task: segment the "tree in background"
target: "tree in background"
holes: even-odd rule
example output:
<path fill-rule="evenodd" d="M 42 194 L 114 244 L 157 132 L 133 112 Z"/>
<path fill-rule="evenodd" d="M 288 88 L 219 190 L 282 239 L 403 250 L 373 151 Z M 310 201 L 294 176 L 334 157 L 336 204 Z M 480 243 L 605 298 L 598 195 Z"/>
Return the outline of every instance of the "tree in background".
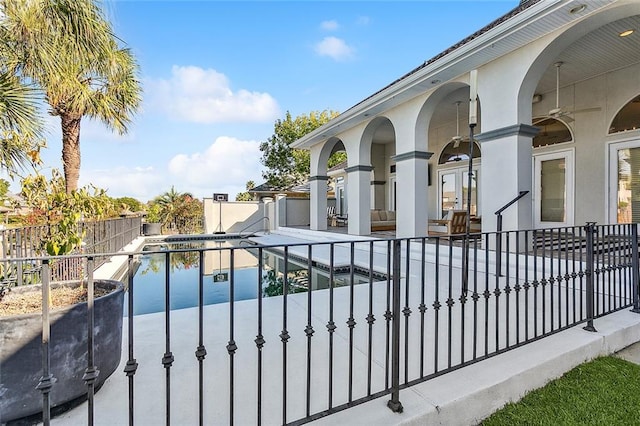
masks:
<path fill-rule="evenodd" d="M 309 176 L 310 170 L 310 151 L 290 148 L 293 142 L 338 116 L 338 112 L 325 110 L 320 113 L 311 111 L 308 115 L 300 115 L 293 120 L 291 114 L 287 112 L 284 120 L 276 120 L 274 127 L 274 134 L 266 141 L 259 144 L 262 154 L 261 163 L 268 169 L 262 174 L 268 185 L 275 189 L 281 190 L 288 189 L 293 186 L 305 183 Z M 332 155 L 329 161 L 329 168 L 347 159 L 345 152 L 339 152 Z"/>
<path fill-rule="evenodd" d="M 184 193 L 178 192 L 173 185 L 170 190 L 160 195 L 148 203 L 148 211 L 153 210 L 159 211 L 158 218 L 158 222 L 161 223 L 164 229 L 180 233 L 197 233 L 202 232 L 204 211 L 203 203 L 186 192 Z"/>
<path fill-rule="evenodd" d="M 248 191 L 253 189 L 256 186 L 254 181 L 250 180 L 246 182 L 246 190 L 247 191 L 236 194 L 236 196 L 235 200 L 238 201 L 252 201 L 253 197 Z"/>
<path fill-rule="evenodd" d="M 27 224 L 34 225 L 47 224 L 44 235 L 41 239 L 44 249 L 50 255 L 62 255 L 70 253 L 81 244 L 84 236 L 84 231 L 81 226 L 82 221 L 98 220 L 113 216 L 115 211 L 112 199 L 106 195 L 106 191 L 91 185 L 78 189 L 70 194 L 66 194 L 65 181 L 61 173 L 54 169 L 50 180 L 40 174 L 31 175 L 22 179 L 22 187 L 21 194 L 32 211 L 26 218 Z"/>
<path fill-rule="evenodd" d="M 119 207 L 130 212 L 139 212 L 144 210 L 144 204 L 140 201 L 132 197 L 120 197 L 114 199 L 114 204 Z"/>
<path fill-rule="evenodd" d="M 130 50 L 118 46 L 118 40 L 101 9 L 94 0 L 32 0 L 28 1 L 0 0 L 0 39 L 4 64 L 9 74 L 32 81 L 44 92 L 45 98 L 50 107 L 49 113 L 61 118 L 62 138 L 62 156 L 64 169 L 65 189 L 68 194 L 77 189 L 80 167 L 80 123 L 84 116 L 102 121 L 109 128 L 123 135 L 141 101 L 141 88 L 136 76 L 138 66 Z"/>

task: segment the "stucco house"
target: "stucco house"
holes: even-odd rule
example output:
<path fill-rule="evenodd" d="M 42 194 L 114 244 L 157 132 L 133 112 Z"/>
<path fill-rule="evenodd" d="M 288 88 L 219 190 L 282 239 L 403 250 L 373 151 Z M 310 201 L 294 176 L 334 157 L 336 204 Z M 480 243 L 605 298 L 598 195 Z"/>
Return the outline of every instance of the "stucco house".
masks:
<path fill-rule="evenodd" d="M 295 142 L 294 147 L 311 150 L 311 230 L 326 230 L 326 202 L 327 161 L 332 152 L 345 149 L 348 158 L 343 181 L 349 235 L 370 234 L 370 209 L 396 211 L 398 237 L 425 236 L 429 219 L 441 218 L 448 209 L 466 209 L 470 149 L 473 145 L 471 211 L 485 232 L 496 229 L 495 212 L 523 191 L 530 192 L 504 212 L 503 230 L 580 225 L 588 221 L 613 224 L 640 220 L 640 0 L 523 0 L 515 9 L 376 92 L 316 130 Z M 474 145 L 469 143 L 473 129 Z"/>

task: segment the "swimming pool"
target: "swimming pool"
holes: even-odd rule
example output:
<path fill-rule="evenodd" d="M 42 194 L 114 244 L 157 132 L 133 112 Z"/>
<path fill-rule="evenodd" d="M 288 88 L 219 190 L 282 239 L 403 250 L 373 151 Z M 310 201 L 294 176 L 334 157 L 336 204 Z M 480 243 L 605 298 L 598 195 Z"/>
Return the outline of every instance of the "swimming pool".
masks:
<path fill-rule="evenodd" d="M 234 301 L 253 299 L 258 297 L 258 282 L 262 286 L 265 297 L 282 293 L 284 258 L 278 251 L 263 249 L 263 267 L 259 272 L 258 250 L 250 247 L 241 248 L 239 240 L 213 241 L 199 241 L 145 245 L 144 252 L 139 258 L 140 264 L 133 278 L 134 304 L 134 315 L 139 315 L 165 311 L 165 281 L 167 258 L 169 263 L 169 306 L 173 310 L 199 306 L 200 252 L 203 249 L 215 249 L 203 251 L 203 300 L 205 305 L 229 302 L 231 269 L 230 250 L 214 250 L 233 247 Z M 288 262 L 287 269 L 290 283 L 289 292 L 307 291 L 306 284 L 308 282 L 306 261 L 291 256 Z M 312 269 L 312 290 L 329 288 L 329 270 L 321 265 Z M 334 271 L 334 288 L 350 284 L 350 278 L 347 272 Z M 368 282 L 368 276 L 360 273 L 354 275 L 354 284 Z M 125 302 L 125 315 L 127 315 L 127 307 Z"/>

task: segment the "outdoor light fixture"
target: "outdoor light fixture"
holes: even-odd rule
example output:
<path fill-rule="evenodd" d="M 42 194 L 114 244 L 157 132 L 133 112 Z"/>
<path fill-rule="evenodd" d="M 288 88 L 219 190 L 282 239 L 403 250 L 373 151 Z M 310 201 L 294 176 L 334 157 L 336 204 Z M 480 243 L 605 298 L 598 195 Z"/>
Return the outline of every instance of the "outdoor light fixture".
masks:
<path fill-rule="evenodd" d="M 587 8 L 586 4 L 580 4 L 570 9 L 569 12 L 571 14 L 576 14 L 582 12 Z"/>
<path fill-rule="evenodd" d="M 631 29 L 629 29 L 624 31 L 619 34 L 620 37 L 626 37 L 634 33 L 635 30 Z"/>

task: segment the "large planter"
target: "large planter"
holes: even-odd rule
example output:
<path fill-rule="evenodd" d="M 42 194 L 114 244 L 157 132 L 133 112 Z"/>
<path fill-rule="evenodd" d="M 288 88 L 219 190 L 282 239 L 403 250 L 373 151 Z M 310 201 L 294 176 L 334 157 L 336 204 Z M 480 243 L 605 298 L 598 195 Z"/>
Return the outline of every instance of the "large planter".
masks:
<path fill-rule="evenodd" d="M 42 393 L 36 388 L 42 375 L 42 314 L 38 313 L 0 318 L 0 424 L 16 419 L 40 413 L 42 409 Z M 50 357 L 50 372 L 55 378 L 50 394 L 51 407 L 63 406 L 67 403 L 87 396 L 87 387 L 82 378 L 87 367 L 87 302 L 50 311 L 51 329 L 49 349 Z M 99 374 L 95 384 L 96 389 L 118 368 L 121 359 L 124 287 L 121 282 L 110 280 L 96 280 L 95 286 L 115 290 L 109 294 L 95 299 L 94 334 L 94 358 Z M 13 292 L 41 290 L 41 285 L 13 288 Z"/>
<path fill-rule="evenodd" d="M 143 229 L 142 227 L 143 235 L 147 236 L 160 235 L 161 235 L 161 223 L 151 222 L 149 223 L 143 223 Z"/>

